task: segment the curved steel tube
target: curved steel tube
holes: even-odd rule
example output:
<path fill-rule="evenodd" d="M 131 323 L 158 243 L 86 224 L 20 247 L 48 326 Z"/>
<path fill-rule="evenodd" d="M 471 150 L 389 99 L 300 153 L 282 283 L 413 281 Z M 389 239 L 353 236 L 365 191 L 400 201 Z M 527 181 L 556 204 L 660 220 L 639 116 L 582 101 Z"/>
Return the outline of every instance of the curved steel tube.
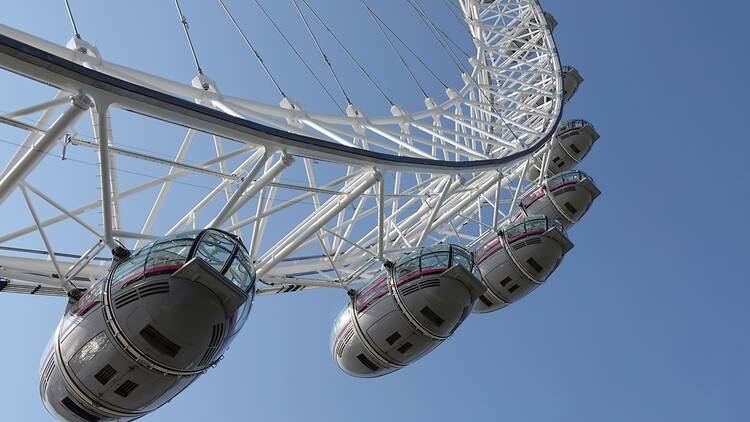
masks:
<path fill-rule="evenodd" d="M 451 174 L 476 171 L 495 170 L 531 155 L 544 146 L 552 137 L 562 115 L 562 98 L 558 99 L 561 105 L 560 112 L 545 134 L 529 147 L 501 158 L 470 161 L 452 161 L 400 156 L 352 147 L 301 134 L 292 133 L 228 114 L 181 98 L 121 79 L 81 65 L 17 39 L 4 35 L 8 33 L 21 34 L 10 28 L 0 25 L 0 67 L 70 92 L 82 92 L 93 97 L 95 101 L 104 101 L 131 111 L 242 142 L 265 145 L 278 149 L 285 149 L 291 154 L 333 162 L 341 162 L 385 169 Z M 27 34 L 23 35 L 29 41 L 37 39 Z M 559 56 L 554 56 L 559 69 Z"/>

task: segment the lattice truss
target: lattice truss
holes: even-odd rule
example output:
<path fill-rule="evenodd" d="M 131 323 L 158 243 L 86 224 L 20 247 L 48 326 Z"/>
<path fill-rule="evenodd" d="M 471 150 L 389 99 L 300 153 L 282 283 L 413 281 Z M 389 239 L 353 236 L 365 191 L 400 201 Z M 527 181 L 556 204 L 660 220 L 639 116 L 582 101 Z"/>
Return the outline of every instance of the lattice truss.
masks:
<path fill-rule="evenodd" d="M 108 250 L 120 242 L 133 249 L 167 233 L 212 226 L 241 235 L 252 255 L 261 281 L 261 293 L 295 291 L 312 286 L 346 286 L 379 270 L 383 262 L 415 248 L 445 241 L 474 246 L 484 235 L 508 222 L 518 198 L 535 183 L 524 178 L 530 168 L 546 166 L 544 153 L 560 118 L 562 106 L 561 70 L 554 42 L 538 2 L 530 0 L 481 1 L 459 0 L 467 27 L 476 47 L 476 55 L 468 58 L 472 71 L 462 75 L 463 88 L 447 89 L 445 99 L 426 98 L 424 111 L 410 112 L 394 103 L 388 116 L 367 116 L 355 105 L 349 105 L 344 116 L 314 113 L 292 99 L 282 98 L 279 107 L 222 94 L 215 83 L 201 74 L 190 84 L 183 84 L 103 60 L 94 46 L 75 38 L 66 48 L 1 25 L 1 35 L 82 67 L 53 65 L 6 42 L 0 50 L 0 67 L 60 90 L 50 101 L 35 105 L 19 104 L 19 109 L 1 116 L 2 123 L 18 128 L 26 136 L 0 178 L 0 197 L 5 215 L 30 215 L 28 225 L 11 229 L 1 235 L 0 275 L 9 289 L 54 294 L 72 286 L 85 287 L 107 268 Z M 129 146 L 127 137 L 117 135 L 120 124 L 168 125 L 182 139 L 172 158 Z M 58 184 L 46 186 L 32 177 L 44 167 L 77 167 L 68 186 L 86 191 L 90 201 L 73 203 Z M 48 256 L 31 256 L 11 247 L 24 238 L 26 246 L 33 240 Z M 59 158 L 85 148 L 97 166 Z M 120 169 L 133 163 L 149 167 L 150 180 Z M 91 139 L 85 135 L 78 122 L 87 112 L 91 118 Z M 215 152 L 201 160 L 187 159 L 195 149 Z M 34 122 L 23 117 L 42 112 Z"/>

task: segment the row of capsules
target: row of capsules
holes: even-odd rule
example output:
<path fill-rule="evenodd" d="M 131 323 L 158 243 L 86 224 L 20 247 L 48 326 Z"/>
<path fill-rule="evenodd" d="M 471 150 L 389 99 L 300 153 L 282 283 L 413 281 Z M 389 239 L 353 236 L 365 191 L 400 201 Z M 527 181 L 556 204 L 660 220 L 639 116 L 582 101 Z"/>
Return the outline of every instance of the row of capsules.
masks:
<path fill-rule="evenodd" d="M 589 176 L 575 168 L 588 153 L 599 136 L 593 126 L 584 120 L 577 119 L 560 123 L 549 145 L 533 157 L 535 164 L 527 170 L 525 177 L 528 181 L 541 181 L 524 195 L 517 204 L 519 211 L 508 224 L 484 240 L 476 250 L 469 251 L 458 245 L 440 244 L 405 254 L 352 294 L 352 300 L 339 314 L 334 323 L 331 334 L 330 351 L 338 366 L 348 374 L 359 377 L 375 377 L 388 374 L 412 363 L 432 350 L 451 335 L 471 313 L 486 313 L 507 307 L 540 286 L 559 265 L 563 257 L 573 246 L 566 233 L 586 212 L 600 193 Z M 584 79 L 574 67 L 562 66 L 563 100 L 569 102 Z M 543 156 L 549 152 L 546 178 L 540 178 Z M 554 18 L 545 12 L 547 23 L 551 30 L 556 24 Z"/>

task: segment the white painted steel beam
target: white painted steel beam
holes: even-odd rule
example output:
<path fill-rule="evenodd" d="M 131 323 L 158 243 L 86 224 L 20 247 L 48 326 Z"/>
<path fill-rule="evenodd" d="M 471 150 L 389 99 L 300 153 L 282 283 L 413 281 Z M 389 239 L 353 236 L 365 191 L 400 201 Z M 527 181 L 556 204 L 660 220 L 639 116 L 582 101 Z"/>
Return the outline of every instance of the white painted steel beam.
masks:
<path fill-rule="evenodd" d="M 108 116 L 109 103 L 103 99 L 99 99 L 95 102 L 94 107 L 91 111 L 92 123 L 99 148 L 99 164 L 103 229 L 103 239 L 104 243 L 111 246 L 114 245 L 113 231 L 115 227 L 115 208 L 113 202 L 112 182 L 109 145 L 109 136 L 110 132 L 109 127 L 110 122 Z"/>
<path fill-rule="evenodd" d="M 286 237 L 286 241 L 277 243 L 276 248 L 271 250 L 257 262 L 257 272 L 260 277 L 277 263 L 294 251 L 296 247 L 303 243 L 308 238 L 315 233 L 340 211 L 347 206 L 363 192 L 368 189 L 382 177 L 378 172 L 370 171 L 362 176 L 357 183 L 353 183 L 349 194 L 342 197 L 335 197 L 330 199 L 309 218 L 304 221 Z"/>
<path fill-rule="evenodd" d="M 90 107 L 91 103 L 87 96 L 77 96 L 72 99 L 69 108 L 61 115 L 44 135 L 15 163 L 0 180 L 0 205 L 4 202 L 16 186 L 26 178 L 31 171 L 36 167 L 55 144 L 59 138 L 63 136 L 66 131 L 75 124 L 77 120 L 81 117 L 82 113 Z"/>
<path fill-rule="evenodd" d="M 220 227 L 226 220 L 259 192 L 264 187 L 273 181 L 282 171 L 293 163 L 293 158 L 285 152 L 282 152 L 280 159 L 265 172 L 258 180 L 254 180 L 255 175 L 259 172 L 261 166 L 267 158 L 267 155 L 257 163 L 253 169 L 247 176 L 217 215 L 206 227 Z"/>

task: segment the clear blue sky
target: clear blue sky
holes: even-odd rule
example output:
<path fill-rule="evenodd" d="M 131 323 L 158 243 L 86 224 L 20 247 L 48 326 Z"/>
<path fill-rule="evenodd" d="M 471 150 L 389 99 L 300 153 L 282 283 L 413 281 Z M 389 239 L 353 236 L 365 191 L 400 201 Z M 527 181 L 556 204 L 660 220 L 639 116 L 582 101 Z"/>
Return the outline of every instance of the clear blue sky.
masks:
<path fill-rule="evenodd" d="M 747 165 L 750 149 L 745 131 L 749 99 L 746 21 L 750 8 L 744 1 L 543 1 L 560 23 L 555 35 L 564 63 L 578 67 L 586 81 L 566 111 L 566 117 L 582 117 L 594 123 L 602 137 L 581 168 L 594 176 L 603 194 L 581 224 L 570 232 L 576 245 L 547 285 L 508 310 L 469 318 L 455 336 L 418 363 L 381 379 L 353 379 L 340 371 L 328 354 L 328 329 L 345 298 L 331 290 L 258 299 L 250 320 L 222 363 L 167 406 L 143 421 L 259 420 L 265 422 L 311 420 L 346 421 L 428 420 L 587 421 L 746 421 L 750 412 L 747 397 L 750 386 L 750 355 L 747 258 L 749 230 L 744 218 L 750 210 Z M 72 0 L 83 36 L 98 45 L 107 59 L 185 82 L 195 74 L 170 2 Z M 62 299 L 0 295 L 0 333 L 3 339 L 0 384 L 0 421 L 49 421 L 38 397 L 37 364 L 48 338 L 65 305 Z M 215 2 L 183 1 L 206 70 L 226 92 L 272 102 L 279 99 L 225 21 Z M 415 107 L 422 101 L 355 2 L 312 0 L 326 17 L 338 16 L 335 25 L 361 51 L 384 85 L 399 95 L 399 102 Z M 332 111 L 331 106 L 297 70 L 291 56 L 248 1 L 228 0 L 290 93 L 312 109 Z M 1 22 L 63 44 L 70 36 L 62 1 L 29 0 L 4 4 Z M 444 76 L 458 80 L 401 0 L 371 1 L 381 15 L 416 43 L 422 41 L 424 54 Z M 369 109 L 384 110 L 381 98 L 344 65 L 357 103 Z M 304 36 L 286 1 L 263 2 L 284 19 L 292 37 Z M 425 1 L 457 40 L 470 45 L 439 1 Z M 0 73 L 1 107 L 10 108 L 24 93 Z M 26 208 L 5 204 L 2 219 L 26 218 Z M 12 150 L 4 146 L 0 151 L 4 162 Z"/>

